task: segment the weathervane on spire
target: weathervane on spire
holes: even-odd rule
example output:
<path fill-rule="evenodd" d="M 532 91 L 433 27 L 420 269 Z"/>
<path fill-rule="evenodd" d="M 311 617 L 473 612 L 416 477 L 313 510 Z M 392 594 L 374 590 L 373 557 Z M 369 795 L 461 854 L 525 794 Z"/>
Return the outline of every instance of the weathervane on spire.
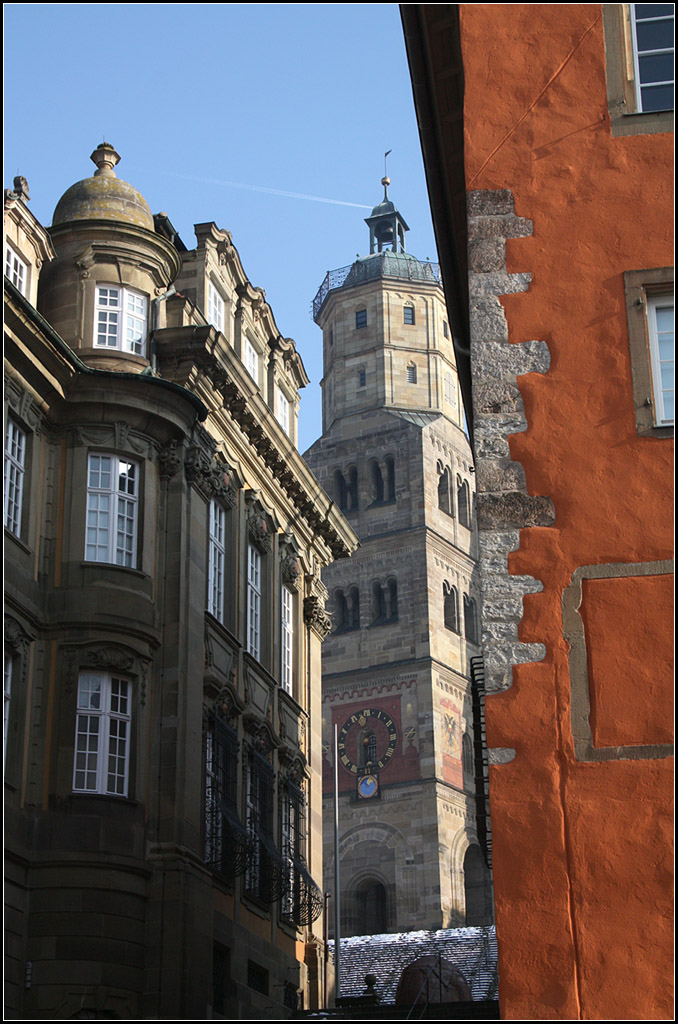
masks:
<path fill-rule="evenodd" d="M 388 199 L 387 187 L 390 183 L 390 179 L 387 174 L 387 159 L 388 155 L 393 151 L 389 149 L 384 155 L 384 176 L 381 182 L 384 186 L 384 198 Z"/>

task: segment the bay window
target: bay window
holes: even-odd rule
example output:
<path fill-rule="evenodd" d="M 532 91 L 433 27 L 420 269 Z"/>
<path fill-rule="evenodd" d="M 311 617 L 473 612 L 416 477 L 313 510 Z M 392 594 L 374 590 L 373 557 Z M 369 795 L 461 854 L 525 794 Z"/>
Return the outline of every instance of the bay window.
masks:
<path fill-rule="evenodd" d="M 78 679 L 73 787 L 74 792 L 105 794 L 127 797 L 129 783 L 129 759 L 131 716 L 131 685 L 129 681 L 107 673 L 93 672 L 82 672 Z"/>
<path fill-rule="evenodd" d="M 147 356 L 147 346 L 148 297 L 131 289 L 110 285 L 96 285 L 94 347 L 119 350 L 141 356 Z"/>
<path fill-rule="evenodd" d="M 112 455 L 90 454 L 88 461 L 88 475 L 85 560 L 115 564 L 135 569 L 137 564 L 137 535 L 139 466 L 135 463 Z"/>

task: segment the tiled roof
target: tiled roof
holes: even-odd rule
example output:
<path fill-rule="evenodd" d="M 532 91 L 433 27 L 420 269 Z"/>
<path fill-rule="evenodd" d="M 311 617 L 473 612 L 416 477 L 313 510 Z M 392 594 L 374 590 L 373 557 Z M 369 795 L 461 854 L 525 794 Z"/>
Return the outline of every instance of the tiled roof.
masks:
<path fill-rule="evenodd" d="M 341 997 L 356 997 L 365 994 L 365 975 L 372 973 L 377 979 L 374 989 L 383 1004 L 394 1003 L 398 982 L 404 968 L 423 955 L 435 955 L 454 965 L 464 976 L 471 990 L 473 1001 L 497 999 L 497 953 L 496 932 L 494 926 L 487 926 L 349 937 L 341 940 Z M 334 943 L 330 942 L 332 953 Z"/>

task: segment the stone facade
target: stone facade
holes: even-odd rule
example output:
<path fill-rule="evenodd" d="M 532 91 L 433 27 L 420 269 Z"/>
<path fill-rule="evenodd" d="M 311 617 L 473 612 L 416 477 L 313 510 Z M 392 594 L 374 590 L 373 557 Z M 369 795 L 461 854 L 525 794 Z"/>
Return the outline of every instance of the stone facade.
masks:
<path fill-rule="evenodd" d="M 5 595 L 6 1009 L 11 1018 L 285 1018 L 294 1008 L 323 1006 L 328 989 L 322 918 L 322 785 L 320 644 L 328 629 L 321 569 L 355 549 L 356 537 L 296 452 L 296 411 L 306 374 L 292 340 L 281 337 L 262 290 L 251 287 L 229 233 L 210 225 L 196 225 L 197 247 L 189 252 L 164 214 L 153 217 L 143 197 L 115 175 L 116 152 L 106 143 L 93 153 L 98 173 L 67 190 L 47 231 L 28 213 L 25 182 L 4 196 L 8 238 L 25 267 L 7 262 L 5 342 L 6 408 Z"/>
<path fill-rule="evenodd" d="M 339 742 L 341 933 L 347 935 L 489 923 L 492 917 L 489 876 L 477 841 L 469 662 L 478 651 L 477 537 L 474 525 L 475 477 L 470 449 L 463 430 L 463 412 L 447 311 L 436 265 L 421 263 L 404 251 L 404 222 L 387 195 L 366 222 L 372 228 L 395 221 L 389 242 L 345 269 L 329 273 L 314 302 L 315 320 L 324 332 L 323 434 L 305 457 L 360 536 L 360 548 L 348 561 L 323 571 L 334 625 L 323 650 L 323 722 L 326 888 L 334 891 L 333 798 L 334 730 Z"/>

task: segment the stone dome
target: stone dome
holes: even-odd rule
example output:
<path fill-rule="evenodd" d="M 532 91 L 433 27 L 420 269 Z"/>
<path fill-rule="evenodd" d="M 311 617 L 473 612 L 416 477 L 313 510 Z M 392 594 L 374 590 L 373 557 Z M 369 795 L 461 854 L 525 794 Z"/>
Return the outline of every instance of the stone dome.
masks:
<path fill-rule="evenodd" d="M 105 220 L 130 224 L 154 231 L 154 222 L 150 208 L 144 198 L 133 186 L 117 177 L 114 168 L 120 159 L 113 146 L 104 142 L 92 153 L 91 158 L 98 168 L 93 175 L 74 184 L 66 191 L 57 204 L 53 215 L 52 226 L 76 220 Z"/>

